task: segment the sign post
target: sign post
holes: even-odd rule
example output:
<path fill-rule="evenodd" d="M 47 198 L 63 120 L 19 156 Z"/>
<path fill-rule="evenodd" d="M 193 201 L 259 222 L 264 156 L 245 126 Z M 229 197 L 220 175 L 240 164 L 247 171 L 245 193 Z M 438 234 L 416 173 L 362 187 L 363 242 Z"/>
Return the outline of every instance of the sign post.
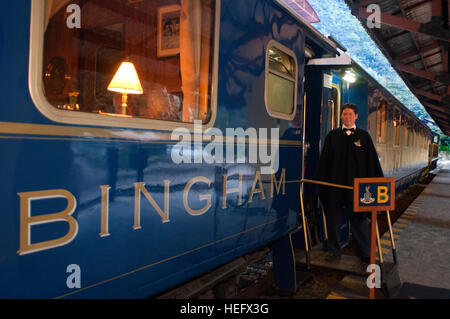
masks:
<path fill-rule="evenodd" d="M 354 178 L 354 188 L 353 212 L 371 212 L 371 228 L 370 263 L 373 265 L 376 261 L 376 233 L 377 211 L 394 210 L 395 208 L 395 178 L 392 177 L 388 178 Z M 375 286 L 372 284 L 369 293 L 369 299 L 375 299 Z M 372 269 L 372 274 L 376 270 Z"/>

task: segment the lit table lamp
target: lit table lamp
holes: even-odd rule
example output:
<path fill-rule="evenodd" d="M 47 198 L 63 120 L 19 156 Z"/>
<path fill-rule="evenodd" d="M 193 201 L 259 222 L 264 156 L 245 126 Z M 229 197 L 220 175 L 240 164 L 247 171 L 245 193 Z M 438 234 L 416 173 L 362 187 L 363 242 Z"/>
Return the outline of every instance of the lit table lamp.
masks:
<path fill-rule="evenodd" d="M 127 102 L 127 94 L 142 94 L 143 92 L 136 70 L 132 62 L 122 62 L 121 64 L 107 88 L 110 91 L 122 93 L 122 114 L 126 114 Z"/>

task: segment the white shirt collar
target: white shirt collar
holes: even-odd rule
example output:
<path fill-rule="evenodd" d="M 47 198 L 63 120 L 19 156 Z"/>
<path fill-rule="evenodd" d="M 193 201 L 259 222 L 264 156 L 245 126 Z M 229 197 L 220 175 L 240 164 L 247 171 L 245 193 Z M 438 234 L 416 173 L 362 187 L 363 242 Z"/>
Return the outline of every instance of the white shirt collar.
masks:
<path fill-rule="evenodd" d="M 351 127 L 348 127 L 343 124 L 342 127 L 342 129 L 352 129 L 352 128 L 356 129 L 356 125 L 355 124 Z"/>

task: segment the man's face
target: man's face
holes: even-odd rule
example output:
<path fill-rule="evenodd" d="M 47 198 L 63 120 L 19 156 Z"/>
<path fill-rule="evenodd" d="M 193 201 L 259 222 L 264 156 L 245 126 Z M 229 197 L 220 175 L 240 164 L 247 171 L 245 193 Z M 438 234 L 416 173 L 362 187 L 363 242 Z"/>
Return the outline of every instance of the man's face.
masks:
<path fill-rule="evenodd" d="M 349 108 L 345 108 L 347 109 L 344 109 L 341 115 L 341 119 L 344 125 L 348 127 L 352 127 L 355 123 L 356 119 L 358 118 L 358 114 L 355 113 L 353 109 Z"/>

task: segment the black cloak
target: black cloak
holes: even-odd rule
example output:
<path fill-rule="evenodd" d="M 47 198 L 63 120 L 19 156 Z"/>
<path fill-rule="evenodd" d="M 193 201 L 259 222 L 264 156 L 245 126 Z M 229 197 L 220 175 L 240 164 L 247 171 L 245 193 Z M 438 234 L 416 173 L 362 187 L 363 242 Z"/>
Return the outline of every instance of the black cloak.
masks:
<path fill-rule="evenodd" d="M 368 132 L 358 128 L 351 135 L 347 135 L 342 128 L 338 128 L 329 132 L 325 139 L 318 166 L 317 179 L 321 181 L 337 184 L 353 186 L 353 178 L 374 177 L 383 177 L 383 173 L 375 147 Z M 326 186 L 319 186 L 319 196 L 325 208 L 330 207 L 339 207 L 346 203 L 353 202 L 353 191 Z"/>

